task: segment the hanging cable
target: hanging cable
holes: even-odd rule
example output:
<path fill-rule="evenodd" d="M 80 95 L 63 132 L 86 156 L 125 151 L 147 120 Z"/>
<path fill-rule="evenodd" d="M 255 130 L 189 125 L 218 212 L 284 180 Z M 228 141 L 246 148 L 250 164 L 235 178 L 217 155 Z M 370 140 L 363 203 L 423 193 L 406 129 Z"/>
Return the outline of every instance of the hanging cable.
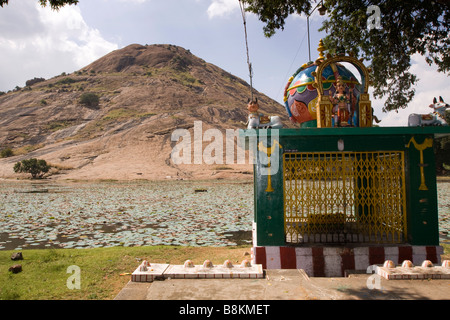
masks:
<path fill-rule="evenodd" d="M 246 47 L 247 61 L 249 72 L 250 81 L 250 85 L 251 101 L 253 101 L 253 87 L 252 83 L 253 73 L 252 65 L 250 61 L 249 55 L 248 40 L 247 36 L 246 19 L 245 10 L 244 5 L 241 0 L 237 0 L 239 1 L 240 8 L 244 26 L 245 40 Z"/>
<path fill-rule="evenodd" d="M 283 80 L 288 79 L 288 76 L 291 71 L 291 69 L 297 57 L 299 52 L 302 47 L 304 40 L 307 35 L 305 32 L 298 48 L 294 57 L 283 79 Z M 284 89 L 285 83 L 281 83 L 280 90 L 279 88 L 277 96 L 281 95 Z"/>

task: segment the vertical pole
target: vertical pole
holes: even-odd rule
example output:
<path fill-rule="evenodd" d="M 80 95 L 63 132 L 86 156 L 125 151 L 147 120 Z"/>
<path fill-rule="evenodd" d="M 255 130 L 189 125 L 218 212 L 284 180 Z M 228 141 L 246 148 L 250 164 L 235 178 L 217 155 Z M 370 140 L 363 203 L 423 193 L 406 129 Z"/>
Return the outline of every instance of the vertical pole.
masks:
<path fill-rule="evenodd" d="M 308 47 L 309 57 L 309 61 L 311 61 L 310 43 L 310 37 L 309 22 L 309 14 L 307 17 L 307 26 L 308 42 Z"/>
<path fill-rule="evenodd" d="M 253 86 L 252 82 L 253 74 L 252 65 L 250 61 L 249 54 L 248 41 L 247 34 L 246 21 L 245 10 L 244 6 L 240 0 L 239 1 L 239 3 L 241 11 L 243 21 L 245 37 L 246 50 L 247 56 L 247 62 L 249 71 L 250 85 L 251 101 L 253 101 Z"/>

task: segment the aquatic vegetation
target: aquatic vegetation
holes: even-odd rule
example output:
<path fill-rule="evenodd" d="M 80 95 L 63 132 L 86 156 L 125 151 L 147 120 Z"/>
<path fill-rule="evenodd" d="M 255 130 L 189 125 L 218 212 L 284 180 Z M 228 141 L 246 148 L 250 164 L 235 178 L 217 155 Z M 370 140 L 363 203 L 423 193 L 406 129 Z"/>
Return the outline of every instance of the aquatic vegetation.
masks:
<path fill-rule="evenodd" d="M 9 250 L 31 248 L 87 248 L 121 246 L 173 245 L 192 246 L 235 246 L 239 244 L 250 244 L 253 216 L 253 184 L 240 182 L 211 181 L 111 182 L 67 182 L 63 183 L 22 181 L 2 182 L 0 196 L 0 250 Z M 450 239 L 450 182 L 438 182 L 439 229 L 441 240 L 447 243 Z"/>
<path fill-rule="evenodd" d="M 144 182 L 63 183 L 46 183 L 14 182 L 2 183 L 0 201 L 0 249 L 11 249 L 49 247 L 76 248 L 120 246 L 155 245 L 223 246 L 238 245 L 233 239 L 234 232 L 248 232 L 246 243 L 251 242 L 251 230 L 253 215 L 253 185 L 245 183 L 195 182 L 181 181 Z M 198 189 L 206 190 L 203 192 L 194 192 Z"/>

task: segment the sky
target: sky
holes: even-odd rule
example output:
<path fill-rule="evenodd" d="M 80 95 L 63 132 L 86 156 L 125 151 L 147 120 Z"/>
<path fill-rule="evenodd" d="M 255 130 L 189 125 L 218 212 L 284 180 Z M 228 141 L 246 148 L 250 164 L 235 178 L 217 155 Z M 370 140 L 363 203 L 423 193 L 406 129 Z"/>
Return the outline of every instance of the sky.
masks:
<path fill-rule="evenodd" d="M 80 69 L 108 53 L 131 44 L 172 44 L 188 49 L 195 55 L 245 80 L 250 82 L 247 60 L 243 21 L 237 0 L 80 0 L 77 6 L 66 6 L 57 11 L 41 7 L 36 0 L 10 0 L 8 5 L 0 9 L 0 91 L 6 91 L 25 86 L 26 81 L 35 77 L 51 78 L 64 72 L 71 73 Z M 253 88 L 283 104 L 283 90 L 290 76 L 304 63 L 308 61 L 307 16 L 292 15 L 288 18 L 284 30 L 280 30 L 269 39 L 263 35 L 263 25 L 254 14 L 246 13 L 250 62 L 253 68 Z M 371 99 L 375 115 L 382 120 L 380 126 L 406 126 L 409 113 L 429 113 L 433 97 L 441 96 L 450 103 L 450 77 L 438 72 L 436 67 L 427 65 L 421 55 L 414 55 L 412 59 L 411 71 L 419 77 L 419 84 L 415 87 L 416 96 L 406 109 L 398 112 L 382 113 L 383 101 Z M 310 48 L 312 61 L 318 57 L 317 46 L 320 39 L 327 35 L 323 32 L 318 32 L 324 18 L 316 10 L 310 17 Z"/>

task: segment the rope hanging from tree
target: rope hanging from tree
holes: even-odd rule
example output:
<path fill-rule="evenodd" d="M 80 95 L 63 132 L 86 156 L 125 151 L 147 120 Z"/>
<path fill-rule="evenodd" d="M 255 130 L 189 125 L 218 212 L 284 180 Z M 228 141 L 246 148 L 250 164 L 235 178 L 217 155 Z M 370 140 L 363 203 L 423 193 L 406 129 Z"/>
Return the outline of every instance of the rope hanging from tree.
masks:
<path fill-rule="evenodd" d="M 245 40 L 246 47 L 247 61 L 249 72 L 250 81 L 250 85 L 251 101 L 253 101 L 253 87 L 252 83 L 253 73 L 252 65 L 250 61 L 249 55 L 248 40 L 247 35 L 246 20 L 245 9 L 244 5 L 241 0 L 237 0 L 239 1 L 240 8 L 244 26 Z"/>

